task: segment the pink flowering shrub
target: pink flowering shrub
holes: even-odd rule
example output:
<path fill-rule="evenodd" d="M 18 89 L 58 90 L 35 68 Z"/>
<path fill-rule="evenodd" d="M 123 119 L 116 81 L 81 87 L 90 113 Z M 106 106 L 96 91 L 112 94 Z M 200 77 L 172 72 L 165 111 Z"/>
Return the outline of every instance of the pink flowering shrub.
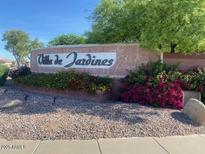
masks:
<path fill-rule="evenodd" d="M 137 84 L 139 85 L 131 85 L 127 83 L 123 83 L 122 86 L 122 87 L 124 91 L 121 95 L 121 99 L 126 102 L 134 102 L 142 104 L 155 106 L 160 107 L 167 107 L 179 109 L 182 109 L 183 105 L 182 100 L 183 98 L 182 89 L 179 81 L 177 80 L 173 82 L 165 82 L 165 80 L 161 78 L 158 84 L 154 86 L 148 83 L 148 84 L 143 85 Z"/>
<path fill-rule="evenodd" d="M 180 83 L 181 82 L 177 80 L 173 82 L 164 82 L 162 79 L 159 84 L 157 86 L 153 92 L 154 96 L 154 99 L 157 104 L 162 107 L 171 107 L 179 109 L 182 109 L 183 105 L 183 96 L 182 89 Z"/>
<path fill-rule="evenodd" d="M 128 76 L 123 80 L 122 89 L 121 100 L 128 102 L 135 102 L 154 106 L 165 107 L 169 107 L 173 108 L 182 109 L 183 105 L 182 104 L 182 96 L 183 98 L 182 90 L 192 90 L 197 91 L 201 93 L 203 102 L 205 102 L 205 68 L 194 68 L 184 71 L 178 69 L 176 65 L 171 65 L 163 63 L 159 61 L 155 62 L 151 62 L 147 64 L 143 64 L 142 66 L 138 67 L 134 70 L 130 71 Z"/>

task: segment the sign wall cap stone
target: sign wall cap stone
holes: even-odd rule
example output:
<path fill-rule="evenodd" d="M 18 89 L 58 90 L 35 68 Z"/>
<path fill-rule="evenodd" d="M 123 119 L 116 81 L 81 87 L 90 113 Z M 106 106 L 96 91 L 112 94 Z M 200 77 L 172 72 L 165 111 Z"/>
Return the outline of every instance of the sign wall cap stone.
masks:
<path fill-rule="evenodd" d="M 137 43 L 114 43 L 112 44 L 86 44 L 72 45 L 61 45 L 46 47 L 42 48 L 38 48 L 32 51 L 33 52 L 40 50 L 48 49 L 59 48 L 71 48 L 86 47 L 94 47 L 101 46 L 105 46 L 109 47 L 110 46 L 114 46 L 118 47 L 119 46 L 123 46 L 132 45 L 139 46 L 139 44 Z"/>

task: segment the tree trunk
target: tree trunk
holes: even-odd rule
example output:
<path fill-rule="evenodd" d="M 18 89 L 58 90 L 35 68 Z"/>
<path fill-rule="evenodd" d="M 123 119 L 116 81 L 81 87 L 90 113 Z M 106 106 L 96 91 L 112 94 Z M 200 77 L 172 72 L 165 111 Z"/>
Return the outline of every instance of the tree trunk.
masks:
<path fill-rule="evenodd" d="M 17 58 L 17 66 L 19 69 L 21 65 L 20 58 Z"/>
<path fill-rule="evenodd" d="M 15 59 L 17 64 L 17 68 L 20 68 L 20 59 L 17 55 L 13 54 L 13 55 Z"/>
<path fill-rule="evenodd" d="M 171 53 L 175 53 L 175 51 L 177 44 L 173 43 L 170 44 L 171 49 Z"/>

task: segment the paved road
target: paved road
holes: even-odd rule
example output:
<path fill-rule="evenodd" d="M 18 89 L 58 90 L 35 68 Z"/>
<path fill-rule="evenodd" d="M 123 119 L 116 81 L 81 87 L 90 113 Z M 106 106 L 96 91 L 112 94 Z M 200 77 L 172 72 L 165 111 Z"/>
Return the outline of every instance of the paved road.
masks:
<path fill-rule="evenodd" d="M 69 141 L 65 140 L 55 141 L 39 141 L 17 140 L 7 141 L 3 139 L 0 140 L 0 154 L 205 154 L 205 135 L 194 135 L 190 136 L 183 136 L 185 137 L 180 136 L 159 138 L 143 137 L 145 138 L 128 138 L 110 139 L 88 140 L 77 140 Z"/>

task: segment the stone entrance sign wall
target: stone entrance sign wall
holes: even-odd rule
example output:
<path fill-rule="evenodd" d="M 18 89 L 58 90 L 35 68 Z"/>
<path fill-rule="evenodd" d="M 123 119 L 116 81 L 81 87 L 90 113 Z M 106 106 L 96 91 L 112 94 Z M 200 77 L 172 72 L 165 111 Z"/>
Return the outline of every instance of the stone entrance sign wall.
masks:
<path fill-rule="evenodd" d="M 156 52 L 150 51 L 140 48 L 138 44 L 110 44 L 106 45 L 86 45 L 66 46 L 62 46 L 47 48 L 38 49 L 33 51 L 31 55 L 31 72 L 48 73 L 52 73 L 62 71 L 74 70 L 87 72 L 93 75 L 103 76 L 118 77 L 123 77 L 127 75 L 129 70 L 133 70 L 135 67 L 139 66 L 143 63 L 146 63 L 150 61 L 155 61 L 159 59 L 159 55 Z"/>

